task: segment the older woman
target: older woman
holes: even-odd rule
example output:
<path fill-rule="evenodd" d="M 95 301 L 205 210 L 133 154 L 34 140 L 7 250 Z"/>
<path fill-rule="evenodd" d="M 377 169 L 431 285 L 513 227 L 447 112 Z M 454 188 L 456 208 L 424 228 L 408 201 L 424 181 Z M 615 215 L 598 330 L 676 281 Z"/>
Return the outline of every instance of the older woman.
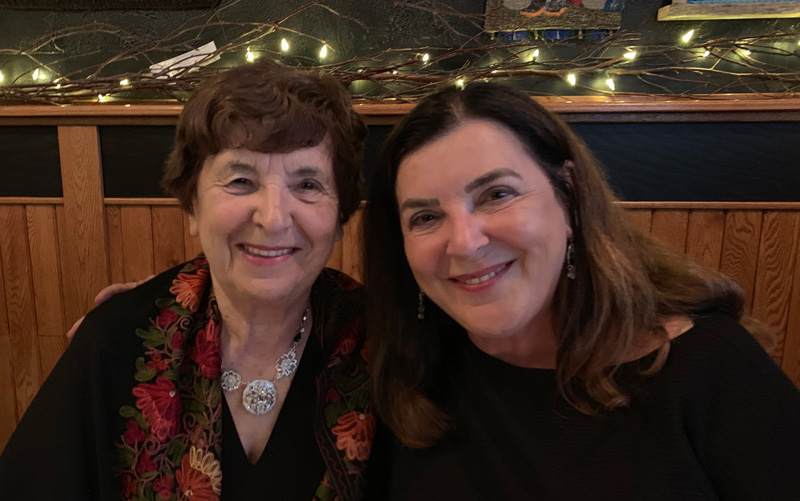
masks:
<path fill-rule="evenodd" d="M 800 491 L 800 394 L 740 323 L 743 305 L 741 290 L 727 279 L 657 245 L 628 225 L 588 150 L 568 128 L 525 95 L 506 87 L 481 83 L 444 90 L 421 102 L 391 134 L 373 178 L 364 223 L 368 294 L 367 327 L 372 348 L 376 409 L 394 435 L 392 453 L 382 459 L 384 478 L 371 478 L 379 499 L 437 500 L 442 499 L 796 499 Z"/>
<path fill-rule="evenodd" d="M 361 292 L 350 278 L 324 268 L 346 221 L 359 204 L 358 186 L 365 129 L 345 90 L 333 80 L 266 63 L 230 70 L 200 86 L 183 109 L 163 183 L 188 214 L 191 234 L 198 236 L 205 255 L 161 274 L 137 288 L 112 298 L 88 315 L 67 350 L 26 413 L 0 459 L 0 495 L 5 499 L 219 499 L 358 499 L 374 430 L 361 351 Z"/>

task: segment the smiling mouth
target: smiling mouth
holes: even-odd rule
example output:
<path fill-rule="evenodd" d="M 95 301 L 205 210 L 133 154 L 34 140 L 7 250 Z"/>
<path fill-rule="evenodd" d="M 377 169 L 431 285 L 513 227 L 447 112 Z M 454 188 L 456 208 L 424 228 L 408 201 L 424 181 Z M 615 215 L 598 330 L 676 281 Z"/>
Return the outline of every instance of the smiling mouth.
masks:
<path fill-rule="evenodd" d="M 512 261 L 498 266 L 492 267 L 486 270 L 479 275 L 472 274 L 468 275 L 462 275 L 450 278 L 451 280 L 467 285 L 477 285 L 486 282 L 490 280 L 500 273 L 506 270 L 514 262 Z"/>
<path fill-rule="evenodd" d="M 241 245 L 240 247 L 249 254 L 261 257 L 274 258 L 293 253 L 296 250 L 293 248 L 286 248 L 274 250 L 263 249 L 250 246 L 246 245 Z"/>

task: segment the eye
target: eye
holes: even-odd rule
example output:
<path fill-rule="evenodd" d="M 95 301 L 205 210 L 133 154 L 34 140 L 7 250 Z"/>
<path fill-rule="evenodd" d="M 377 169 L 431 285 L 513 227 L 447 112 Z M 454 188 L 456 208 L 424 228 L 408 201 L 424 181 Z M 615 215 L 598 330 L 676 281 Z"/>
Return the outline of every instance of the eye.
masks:
<path fill-rule="evenodd" d="M 428 212 L 424 212 L 415 214 L 410 218 L 408 223 L 410 228 L 421 227 L 427 226 L 433 224 L 437 220 L 437 216 L 435 214 Z"/>
<path fill-rule="evenodd" d="M 322 185 L 317 181 L 313 179 L 302 179 L 298 184 L 298 189 L 305 191 L 323 191 Z"/>
<path fill-rule="evenodd" d="M 235 193 L 246 193 L 251 191 L 254 187 L 254 183 L 251 179 L 240 177 L 241 178 L 236 178 L 229 182 L 226 186 L 227 189 Z"/>
<path fill-rule="evenodd" d="M 480 198 L 478 202 L 480 203 L 487 202 L 493 202 L 501 200 L 515 196 L 518 194 L 516 190 L 505 186 L 499 186 L 490 188 L 483 193 Z"/>

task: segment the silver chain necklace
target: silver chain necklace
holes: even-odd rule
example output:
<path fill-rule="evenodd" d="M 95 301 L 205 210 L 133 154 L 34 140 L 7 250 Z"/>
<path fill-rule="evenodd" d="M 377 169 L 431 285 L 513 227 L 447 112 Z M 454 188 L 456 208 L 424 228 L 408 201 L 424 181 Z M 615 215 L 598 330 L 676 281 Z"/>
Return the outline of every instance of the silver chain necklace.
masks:
<path fill-rule="evenodd" d="M 298 364 L 296 356 L 296 348 L 304 333 L 309 307 L 306 307 L 302 316 L 299 329 L 293 339 L 290 349 L 278 357 L 275 364 L 276 374 L 271 380 L 257 379 L 250 381 L 243 381 L 241 375 L 233 369 L 226 370 L 222 367 L 221 385 L 224 391 L 232 392 L 238 389 L 242 384 L 246 384 L 242 397 L 242 404 L 249 413 L 256 415 L 263 415 L 269 412 L 274 406 L 277 400 L 277 391 L 274 383 L 282 378 L 291 376 L 296 371 Z"/>

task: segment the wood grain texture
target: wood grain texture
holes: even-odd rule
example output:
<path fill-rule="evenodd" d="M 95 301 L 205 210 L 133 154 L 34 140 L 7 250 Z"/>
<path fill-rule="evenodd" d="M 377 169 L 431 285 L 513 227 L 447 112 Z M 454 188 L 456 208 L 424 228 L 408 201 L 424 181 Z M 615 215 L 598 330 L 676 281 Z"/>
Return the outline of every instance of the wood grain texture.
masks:
<path fill-rule="evenodd" d="M 720 271 L 732 279 L 744 289 L 745 295 L 745 309 L 748 313 L 752 311 L 753 296 L 755 292 L 755 284 L 762 229 L 762 211 L 730 211 L 726 214 L 725 229 L 720 264 Z"/>
<path fill-rule="evenodd" d="M 175 266 L 183 262 L 185 253 L 184 249 L 183 212 L 179 207 L 165 207 L 157 206 L 152 208 L 152 223 L 154 272 L 159 273 Z"/>
<path fill-rule="evenodd" d="M 14 380 L 11 361 L 11 347 L 10 336 L 6 335 L 0 335 L 0 451 L 3 450 L 15 428 L 18 420 L 15 392 L 16 385 Z"/>
<path fill-rule="evenodd" d="M 343 229 L 342 250 L 342 264 L 341 271 L 349 275 L 357 281 L 362 281 L 362 266 L 361 237 L 360 239 L 363 213 L 363 208 L 359 208 L 345 225 Z"/>
<path fill-rule="evenodd" d="M 772 355 L 775 360 L 782 359 L 788 324 L 789 303 L 794 275 L 793 267 L 797 259 L 798 247 L 800 243 L 800 214 L 783 212 L 765 212 L 763 216 L 762 231 L 756 275 L 755 290 L 752 312 L 754 316 L 774 329 L 778 336 L 778 343 Z"/>
<path fill-rule="evenodd" d="M 108 284 L 109 276 L 106 227 L 103 200 L 103 188 L 97 127 L 71 126 L 59 126 L 58 131 L 64 201 L 63 220 L 58 220 L 64 227 L 59 229 L 63 294 L 67 322 L 80 317 L 94 305 L 93 299 L 98 291 Z"/>
<path fill-rule="evenodd" d="M 38 335 L 63 337 L 65 332 L 64 312 L 62 294 L 61 272 L 59 262 L 58 239 L 56 227 L 56 217 L 55 206 L 26 206 L 27 227 L 29 241 L 30 259 L 33 264 L 32 269 L 33 288 L 35 299 Z"/>
<path fill-rule="evenodd" d="M 721 211 L 702 211 L 691 211 L 689 215 L 686 243 L 686 254 L 702 265 L 719 271 L 725 227 L 725 213 Z"/>
<path fill-rule="evenodd" d="M 629 221 L 632 225 L 642 233 L 646 235 L 650 234 L 652 221 L 652 211 L 647 209 L 634 209 L 625 211 Z"/>
<path fill-rule="evenodd" d="M 340 241 L 335 243 L 331 256 L 325 266 L 341 271 L 342 267 L 342 257 L 343 259 L 342 242 Z"/>
<path fill-rule="evenodd" d="M 787 334 L 785 341 L 782 365 L 784 372 L 794 381 L 796 385 L 800 386 L 800 252 L 798 252 L 793 267 L 792 291 L 789 302 L 789 308 L 787 326 Z M 800 225 L 800 219 L 797 224 Z"/>
<path fill-rule="evenodd" d="M 106 206 L 106 218 L 108 241 L 109 267 L 110 275 L 110 283 L 120 283 L 125 282 L 125 253 L 123 248 L 122 225 L 120 206 Z"/>
<path fill-rule="evenodd" d="M 42 376 L 42 382 L 46 379 L 67 347 L 67 341 L 66 337 L 63 333 L 61 336 L 42 337 L 39 341 L 40 355 L 40 361 Z"/>
<path fill-rule="evenodd" d="M 22 415 L 37 391 L 41 383 L 41 374 L 39 364 L 39 353 L 35 306 L 30 258 L 28 248 L 27 230 L 25 210 L 24 206 L 0 206 L 0 252 L 2 263 L 10 335 L 11 353 L 11 364 L 15 381 L 18 415 Z"/>
<path fill-rule="evenodd" d="M 688 211 L 684 210 L 657 210 L 653 212 L 651 228 L 651 235 L 661 243 L 677 251 L 681 252 L 685 251 L 687 232 L 688 228 Z"/>
<path fill-rule="evenodd" d="M 139 281 L 154 273 L 153 264 L 153 237 L 150 207 L 126 207 L 120 207 L 122 231 L 122 240 L 124 259 L 124 281 Z"/>
<path fill-rule="evenodd" d="M 2 268 L 2 250 L 0 247 L 0 336 L 9 336 L 8 316 L 6 304 L 4 284 L 5 283 Z M 0 232 L 2 232 L 4 228 L 0 228 Z"/>

